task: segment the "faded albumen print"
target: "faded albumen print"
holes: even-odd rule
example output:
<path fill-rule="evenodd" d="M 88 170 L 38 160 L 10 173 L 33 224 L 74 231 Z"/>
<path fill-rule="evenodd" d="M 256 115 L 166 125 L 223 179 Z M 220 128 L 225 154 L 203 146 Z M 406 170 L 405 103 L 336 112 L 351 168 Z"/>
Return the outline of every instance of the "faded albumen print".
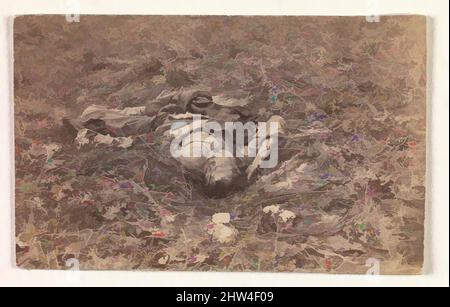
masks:
<path fill-rule="evenodd" d="M 134 16 L 82 16 L 78 19 L 49 15 L 15 17 L 14 29 L 15 198 L 17 267 L 28 269 L 299 272 L 341 274 L 421 274 L 424 258 L 424 222 L 426 183 L 426 18 L 421 16 L 342 17 Z"/>

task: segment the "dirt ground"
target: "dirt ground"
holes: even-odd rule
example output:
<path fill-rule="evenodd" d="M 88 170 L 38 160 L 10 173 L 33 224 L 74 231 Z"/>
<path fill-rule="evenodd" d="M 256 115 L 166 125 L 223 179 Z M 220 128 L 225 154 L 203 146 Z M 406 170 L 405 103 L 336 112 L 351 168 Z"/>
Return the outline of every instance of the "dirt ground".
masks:
<path fill-rule="evenodd" d="M 75 258 L 82 270 L 257 271 L 343 273 L 365 273 L 373 263 L 379 263 L 382 274 L 418 274 L 422 268 L 424 235 L 426 124 L 426 56 L 425 19 L 417 16 L 382 17 L 379 23 L 371 23 L 362 17 L 146 17 L 81 16 L 80 23 L 68 23 L 63 16 L 16 17 L 14 30 L 16 205 L 16 249 L 18 266 L 27 269 L 66 269 Z M 255 183 L 222 199 L 209 198 L 200 192 L 161 148 L 160 139 L 149 132 L 126 146 L 97 143 L 79 145 L 62 124 L 62 118 L 79 116 L 84 109 L 93 104 L 116 108 L 143 106 L 164 91 L 202 85 L 214 94 L 247 101 L 261 119 L 280 114 L 287 122 L 288 141 L 280 151 L 282 161 L 276 169 L 260 171 Z"/>

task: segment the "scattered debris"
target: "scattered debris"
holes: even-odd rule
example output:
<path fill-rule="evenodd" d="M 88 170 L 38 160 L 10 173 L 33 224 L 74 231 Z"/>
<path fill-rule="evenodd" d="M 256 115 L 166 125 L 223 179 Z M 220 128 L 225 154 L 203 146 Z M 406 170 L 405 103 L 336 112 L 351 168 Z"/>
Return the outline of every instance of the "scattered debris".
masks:
<path fill-rule="evenodd" d="M 213 215 L 212 219 L 212 223 L 208 224 L 207 229 L 209 234 L 211 234 L 215 239 L 221 243 L 230 243 L 234 241 L 237 235 L 238 231 L 231 225 L 223 225 L 231 223 L 231 215 L 228 213 L 218 213 Z"/>

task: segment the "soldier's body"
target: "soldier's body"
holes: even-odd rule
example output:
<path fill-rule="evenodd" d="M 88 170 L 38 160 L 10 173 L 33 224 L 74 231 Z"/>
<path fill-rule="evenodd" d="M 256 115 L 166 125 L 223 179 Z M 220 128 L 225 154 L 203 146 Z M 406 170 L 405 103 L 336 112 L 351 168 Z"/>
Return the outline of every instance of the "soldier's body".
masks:
<path fill-rule="evenodd" d="M 217 104 L 209 92 L 196 90 L 186 90 L 182 89 L 161 95 L 144 106 L 135 108 L 127 108 L 122 110 L 110 109 L 96 105 L 88 107 L 78 119 L 70 120 L 70 126 L 77 130 L 88 129 L 96 133 L 113 137 L 125 137 L 147 133 L 151 131 L 157 135 L 163 135 L 169 144 L 174 137 L 173 133 L 174 123 L 192 120 L 194 115 L 200 115 L 205 122 L 212 121 L 222 124 L 229 122 L 237 122 L 246 123 L 256 121 L 256 117 L 247 106 L 229 106 Z M 185 156 L 175 158 L 179 163 L 199 180 L 207 193 L 213 196 L 224 196 L 230 191 L 243 186 L 249 181 L 262 162 L 263 157 L 256 155 L 256 157 L 237 157 L 230 155 L 226 157 Z M 282 134 L 283 120 L 278 116 L 274 116 L 269 121 L 275 121 L 281 125 L 279 130 Z M 190 147 L 202 144 L 190 143 Z M 247 146 L 248 138 L 246 138 L 245 146 Z M 264 146 L 271 147 L 266 142 Z M 191 134 L 196 132 L 190 130 Z M 222 137 L 225 138 L 225 132 Z"/>

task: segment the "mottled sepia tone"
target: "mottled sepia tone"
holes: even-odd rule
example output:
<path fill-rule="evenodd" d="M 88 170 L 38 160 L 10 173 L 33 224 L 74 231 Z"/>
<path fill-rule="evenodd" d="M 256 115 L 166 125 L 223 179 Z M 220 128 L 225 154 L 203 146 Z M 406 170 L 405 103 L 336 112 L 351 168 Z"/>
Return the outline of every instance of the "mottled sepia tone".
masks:
<path fill-rule="evenodd" d="M 424 242 L 426 123 L 426 17 L 417 16 L 382 16 L 378 22 L 370 22 L 364 17 L 81 16 L 80 22 L 68 22 L 64 16 L 25 16 L 14 19 L 14 69 L 16 228 L 17 266 L 28 269 L 66 269 L 75 264 L 82 270 L 157 270 L 358 273 L 405 274 L 419 274 L 422 268 Z M 272 169 L 255 169 L 249 177 L 224 193 L 203 183 L 168 153 L 164 129 L 165 124 L 205 106 L 213 106 L 212 118 L 239 114 L 239 118 L 266 121 L 277 117 L 283 126 L 279 165 Z M 143 121 L 139 129 L 125 132 L 105 127 L 104 114 L 113 109 L 119 114 Z M 201 89 L 208 93 L 194 103 L 196 110 L 180 104 L 191 89 Z M 199 174 L 215 177 L 217 170 L 208 168 Z M 98 117 L 82 122 L 91 113 Z"/>

